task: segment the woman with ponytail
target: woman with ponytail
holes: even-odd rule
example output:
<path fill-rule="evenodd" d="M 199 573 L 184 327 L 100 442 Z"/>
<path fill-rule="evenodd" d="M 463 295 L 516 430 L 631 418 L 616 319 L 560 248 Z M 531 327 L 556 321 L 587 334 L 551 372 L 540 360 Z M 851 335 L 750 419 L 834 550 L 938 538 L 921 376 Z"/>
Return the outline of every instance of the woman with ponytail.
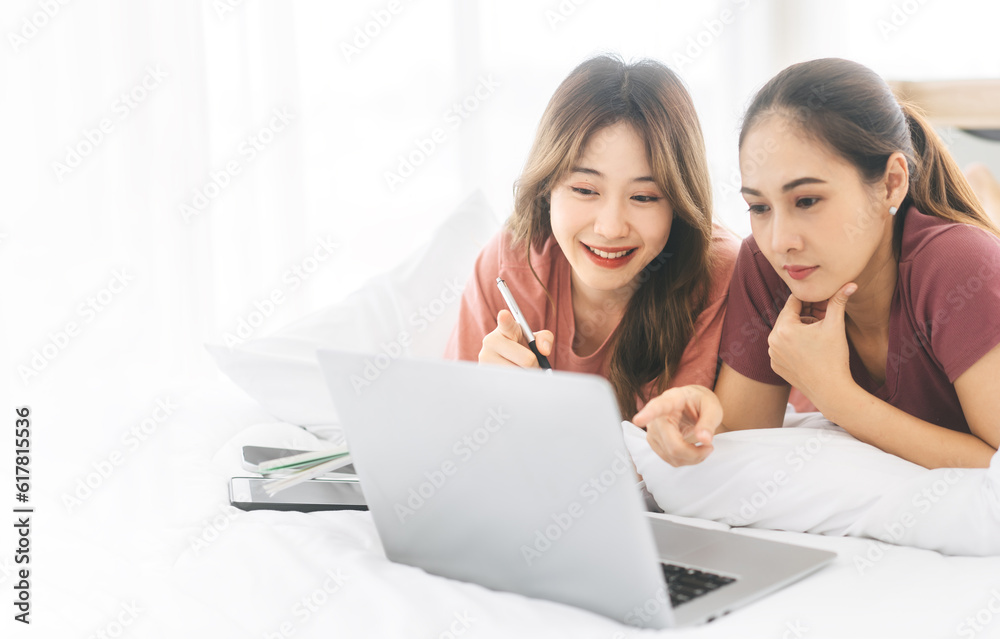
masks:
<path fill-rule="evenodd" d="M 538 369 L 538 362 L 495 285 L 498 276 L 505 280 L 534 334 L 537 347 L 555 370 L 598 374 L 609 378 L 623 417 L 628 418 L 651 397 L 674 385 L 714 386 L 718 364 L 718 351 L 728 285 L 739 244 L 737 237 L 712 222 L 711 191 L 703 138 L 693 103 L 681 80 L 663 64 L 649 59 L 629 64 L 606 54 L 581 63 L 557 88 L 541 119 L 533 145 L 515 189 L 514 210 L 505 228 L 482 250 L 461 301 L 460 317 L 444 356 L 451 358 Z"/>
<path fill-rule="evenodd" d="M 987 215 L 940 139 L 913 107 L 898 102 L 882 78 L 862 65 L 839 59 L 825 59 L 792 65 L 761 88 L 746 112 L 740 136 L 740 169 L 753 233 L 742 245 L 733 278 L 720 351 L 723 362 L 714 395 L 696 387 L 674 389 L 645 407 L 636 418 L 656 452 L 673 465 L 697 463 L 710 453 L 713 433 L 751 428 L 779 427 L 793 386 L 821 413 L 861 440 L 925 467 L 987 467 L 1000 442 L 1000 230 Z"/>

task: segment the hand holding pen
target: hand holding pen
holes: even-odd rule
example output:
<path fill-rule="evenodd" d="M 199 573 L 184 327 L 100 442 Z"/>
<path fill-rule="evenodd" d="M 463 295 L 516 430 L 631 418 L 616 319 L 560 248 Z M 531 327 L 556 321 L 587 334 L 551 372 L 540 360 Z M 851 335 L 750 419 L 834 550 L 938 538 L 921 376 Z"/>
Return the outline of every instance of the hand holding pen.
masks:
<path fill-rule="evenodd" d="M 483 338 L 483 347 L 479 355 L 479 363 L 512 364 L 525 368 L 540 368 L 552 370 L 547 358 L 551 353 L 554 337 L 552 331 L 542 330 L 534 333 L 528 325 L 509 290 L 501 278 L 497 278 L 497 284 L 509 309 L 499 311 L 497 318 L 498 328 Z"/>

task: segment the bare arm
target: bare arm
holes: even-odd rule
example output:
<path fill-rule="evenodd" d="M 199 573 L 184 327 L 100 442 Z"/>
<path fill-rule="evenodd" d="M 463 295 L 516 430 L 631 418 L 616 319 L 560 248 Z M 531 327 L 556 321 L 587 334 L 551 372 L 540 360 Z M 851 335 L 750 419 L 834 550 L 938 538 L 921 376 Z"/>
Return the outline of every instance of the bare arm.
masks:
<path fill-rule="evenodd" d="M 723 363 L 715 389 L 715 393 L 722 407 L 723 423 L 715 432 L 720 432 L 758 428 L 772 428 L 781 427 L 790 392 L 790 386 L 777 386 L 756 381 L 746 377 L 733 369 L 727 364 Z"/>
<path fill-rule="evenodd" d="M 860 440 L 927 468 L 952 467 L 988 467 L 1000 441 L 1000 395 L 996 391 L 996 380 L 1000 378 L 1000 347 L 996 347 L 959 377 L 954 384 L 964 412 L 973 434 L 962 433 L 924 421 L 878 399 L 856 385 L 840 392 L 840 398 L 833 400 L 822 398 L 817 407 L 829 418 Z"/>
<path fill-rule="evenodd" d="M 954 384 L 967 421 L 973 434 L 995 451 L 1000 448 L 1000 395 L 997 391 L 997 382 L 1000 378 L 1000 346 L 996 346 L 956 379 Z"/>

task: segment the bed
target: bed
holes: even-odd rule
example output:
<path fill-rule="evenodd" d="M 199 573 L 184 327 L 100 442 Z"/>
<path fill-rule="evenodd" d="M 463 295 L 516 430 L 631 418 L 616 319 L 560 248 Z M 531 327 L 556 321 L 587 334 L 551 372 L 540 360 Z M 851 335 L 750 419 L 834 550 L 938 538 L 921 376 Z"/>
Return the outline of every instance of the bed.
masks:
<path fill-rule="evenodd" d="M 273 335 L 231 348 L 215 345 L 212 352 L 226 376 L 209 385 L 179 385 L 171 395 L 169 415 L 156 433 L 155 450 L 114 469 L 120 478 L 98 480 L 88 495 L 86 475 L 63 489 L 36 517 L 44 524 L 45 508 L 60 512 L 60 526 L 39 525 L 32 540 L 37 548 L 34 624 L 39 636 L 226 637 L 366 637 L 588 637 L 608 639 L 653 635 L 579 609 L 442 578 L 386 559 L 368 512 L 243 512 L 228 505 L 228 479 L 243 474 L 239 453 L 243 444 L 318 449 L 343 437 L 311 354 L 318 344 L 336 345 L 332 324 L 350 322 L 356 348 L 386 349 L 408 327 L 407 352 L 425 356 L 442 347 L 458 305 L 452 303 L 425 325 L 408 321 L 420 307 L 428 307 L 471 263 L 480 246 L 498 227 L 481 196 L 473 196 L 407 261 L 336 306 Z M 863 538 L 738 527 L 733 532 L 834 551 L 835 563 L 793 585 L 706 625 L 662 632 L 663 636 L 813 638 L 914 637 L 1000 637 L 1000 556 L 955 556 Z M 453 246 L 462 237 L 462 254 L 445 265 L 434 260 L 443 253 L 437 240 Z M 729 529 L 727 523 L 673 515 L 656 515 L 708 528 Z M 18 580 L 10 561 L 0 562 L 0 576 L 8 589 Z M 80 429 L 96 417 L 78 415 Z"/>
<path fill-rule="evenodd" d="M 611 638 L 647 634 L 585 611 L 433 576 L 386 560 L 368 512 L 241 512 L 227 505 L 228 477 L 243 474 L 238 455 L 243 444 L 303 447 L 323 445 L 316 436 L 294 425 L 278 422 L 233 384 L 222 380 L 216 387 L 191 389 L 177 396 L 178 409 L 163 440 L 176 471 L 165 476 L 161 467 L 138 469 L 130 482 L 84 504 L 69 529 L 36 538 L 45 563 L 37 568 L 38 574 L 59 565 L 60 581 L 46 580 L 34 614 L 48 637 L 104 633 L 146 637 L 578 637 Z M 669 632 L 671 636 L 714 637 L 1000 637 L 1000 557 L 957 557 L 870 540 L 743 528 L 735 532 L 830 550 L 839 554 L 834 564 L 790 587 L 706 625 Z M 135 505 L 130 513 L 115 516 L 116 526 L 106 526 L 108 504 L 116 498 Z M 720 530 L 728 526 L 703 520 L 662 516 Z M 156 504 L 144 499 L 144 485 L 158 487 Z"/>

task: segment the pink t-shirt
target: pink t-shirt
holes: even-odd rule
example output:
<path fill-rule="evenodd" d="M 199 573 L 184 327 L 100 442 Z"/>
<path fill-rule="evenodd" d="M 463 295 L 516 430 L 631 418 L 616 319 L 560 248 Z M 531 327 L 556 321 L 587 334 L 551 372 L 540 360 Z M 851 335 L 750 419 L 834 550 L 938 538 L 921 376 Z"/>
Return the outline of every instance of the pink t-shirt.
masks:
<path fill-rule="evenodd" d="M 499 311 L 507 307 L 496 285 L 496 277 L 502 277 L 506 282 L 532 331 L 551 330 L 556 339 L 549 361 L 555 370 L 596 374 L 606 376 L 610 337 L 593 353 L 587 356 L 578 356 L 573 347 L 577 333 L 586 330 L 586 326 L 578 326 L 574 317 L 571 293 L 571 267 L 554 238 L 550 236 L 539 252 L 532 248 L 531 262 L 556 304 L 555 311 L 525 260 L 523 247 L 511 250 L 509 233 L 502 231 L 485 246 L 477 259 L 474 272 L 463 293 L 459 320 L 451 336 L 445 352 L 445 358 L 477 361 L 483 338 L 497 327 L 496 318 Z M 699 384 L 713 388 L 717 372 L 719 344 L 729 282 L 739 246 L 738 237 L 721 227 L 714 226 L 712 249 L 717 256 L 708 303 L 696 321 L 692 338 L 669 385 Z"/>
<path fill-rule="evenodd" d="M 869 374 L 850 342 L 850 367 L 853 378 L 865 391 L 924 421 L 961 432 L 971 432 L 953 384 L 958 377 L 1000 342 L 1000 247 L 1000 238 L 976 227 L 925 215 L 911 207 L 905 214 L 898 277 L 889 315 L 889 341 L 885 383 L 879 386 Z M 752 236 L 743 241 L 732 282 L 719 356 L 731 367 L 748 378 L 776 386 L 787 383 L 770 368 L 767 337 L 790 291 L 761 252 Z"/>

